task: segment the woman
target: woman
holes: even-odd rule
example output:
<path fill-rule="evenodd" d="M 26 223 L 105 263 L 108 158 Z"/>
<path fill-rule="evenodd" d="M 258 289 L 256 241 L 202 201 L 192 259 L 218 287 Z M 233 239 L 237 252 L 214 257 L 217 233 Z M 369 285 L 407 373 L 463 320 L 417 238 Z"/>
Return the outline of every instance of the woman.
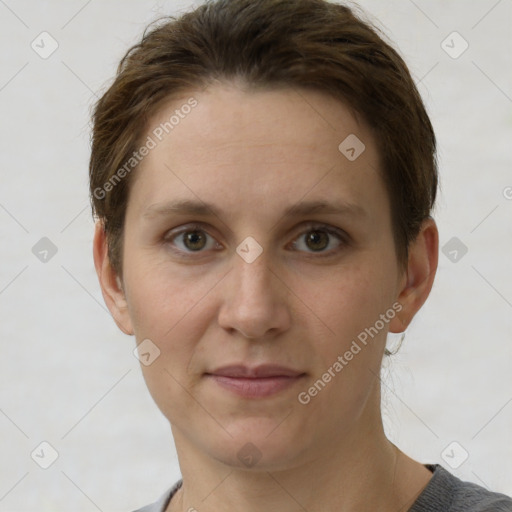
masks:
<path fill-rule="evenodd" d="M 97 219 L 94 241 L 94 260 L 105 301 L 121 331 L 136 337 L 144 377 L 154 400 L 171 425 L 183 478 L 157 501 L 141 511 L 332 511 L 337 510 L 424 511 L 512 511 L 512 499 L 459 480 L 438 465 L 424 465 L 408 457 L 387 439 L 382 426 L 379 375 L 388 333 L 403 333 L 429 295 L 437 268 L 438 232 L 431 214 L 437 191 L 436 140 L 425 108 L 403 60 L 368 24 L 358 19 L 349 8 L 319 0 L 222 0 L 207 3 L 150 31 L 124 56 L 113 84 L 95 106 L 90 174 L 91 199 Z"/>

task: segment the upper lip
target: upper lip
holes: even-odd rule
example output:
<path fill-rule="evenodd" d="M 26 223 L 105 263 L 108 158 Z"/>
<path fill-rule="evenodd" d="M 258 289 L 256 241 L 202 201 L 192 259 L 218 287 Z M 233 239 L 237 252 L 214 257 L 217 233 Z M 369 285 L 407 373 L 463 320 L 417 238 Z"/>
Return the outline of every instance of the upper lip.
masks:
<path fill-rule="evenodd" d="M 213 375 L 233 377 L 244 378 L 263 378 L 283 376 L 290 377 L 296 377 L 304 373 L 287 367 L 273 364 L 265 364 L 254 367 L 250 367 L 240 364 L 236 365 L 232 365 L 221 367 L 210 372 L 208 374 Z"/>

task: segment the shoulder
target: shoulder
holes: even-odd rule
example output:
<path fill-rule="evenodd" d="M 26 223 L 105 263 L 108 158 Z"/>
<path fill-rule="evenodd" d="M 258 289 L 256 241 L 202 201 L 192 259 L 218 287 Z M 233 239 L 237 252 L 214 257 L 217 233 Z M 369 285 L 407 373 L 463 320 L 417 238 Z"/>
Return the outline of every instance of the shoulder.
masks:
<path fill-rule="evenodd" d="M 138 509 L 133 512 L 165 512 L 166 509 L 172 497 L 176 494 L 177 490 L 181 487 L 182 483 L 182 479 L 177 482 L 169 489 L 155 502 Z"/>
<path fill-rule="evenodd" d="M 426 466 L 433 472 L 433 476 L 419 497 L 408 512 L 512 512 L 512 498 L 503 494 L 492 492 L 476 484 L 463 481 L 453 475 L 439 465 Z"/>

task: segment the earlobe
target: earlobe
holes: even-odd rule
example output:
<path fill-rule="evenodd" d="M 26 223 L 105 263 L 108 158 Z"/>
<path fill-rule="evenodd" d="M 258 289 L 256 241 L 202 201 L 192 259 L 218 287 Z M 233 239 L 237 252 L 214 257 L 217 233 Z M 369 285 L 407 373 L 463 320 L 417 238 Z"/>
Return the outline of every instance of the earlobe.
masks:
<path fill-rule="evenodd" d="M 108 247 L 105 233 L 102 222 L 98 220 L 95 225 L 95 230 L 93 244 L 93 255 L 95 267 L 104 300 L 114 320 L 121 331 L 128 335 L 134 335 L 133 328 L 121 279 L 112 267 L 108 255 Z"/>
<path fill-rule="evenodd" d="M 423 222 L 417 238 L 410 244 L 407 268 L 401 279 L 397 301 L 401 304 L 401 309 L 390 323 L 390 332 L 397 333 L 403 332 L 411 322 L 414 316 L 424 304 L 430 294 L 438 265 L 438 254 L 439 236 L 435 221 L 430 217 Z"/>

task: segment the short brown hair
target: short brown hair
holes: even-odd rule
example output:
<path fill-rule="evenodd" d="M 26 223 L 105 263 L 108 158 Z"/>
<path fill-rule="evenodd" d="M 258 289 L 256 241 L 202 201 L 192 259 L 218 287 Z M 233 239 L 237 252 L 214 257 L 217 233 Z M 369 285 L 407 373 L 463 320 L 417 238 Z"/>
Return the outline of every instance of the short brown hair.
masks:
<path fill-rule="evenodd" d="M 280 86 L 311 88 L 338 98 L 360 114 L 375 134 L 381 159 L 383 177 L 390 200 L 394 241 L 399 267 L 404 270 L 407 261 L 409 244 L 418 235 L 422 222 L 429 217 L 435 201 L 438 182 L 435 134 L 418 91 L 404 61 L 371 23 L 361 19 L 348 7 L 323 0 L 207 0 L 203 5 L 178 17 L 164 17 L 155 28 L 147 27 L 140 42 L 129 49 L 119 64 L 114 82 L 94 106 L 92 144 L 89 172 L 92 212 L 102 221 L 108 242 L 111 265 L 122 278 L 122 251 L 124 222 L 133 171 L 114 182 L 115 174 L 133 156 L 146 132 L 148 120 L 163 100 L 175 95 L 203 88 L 216 81 L 240 79 L 250 87 L 265 88 Z"/>

